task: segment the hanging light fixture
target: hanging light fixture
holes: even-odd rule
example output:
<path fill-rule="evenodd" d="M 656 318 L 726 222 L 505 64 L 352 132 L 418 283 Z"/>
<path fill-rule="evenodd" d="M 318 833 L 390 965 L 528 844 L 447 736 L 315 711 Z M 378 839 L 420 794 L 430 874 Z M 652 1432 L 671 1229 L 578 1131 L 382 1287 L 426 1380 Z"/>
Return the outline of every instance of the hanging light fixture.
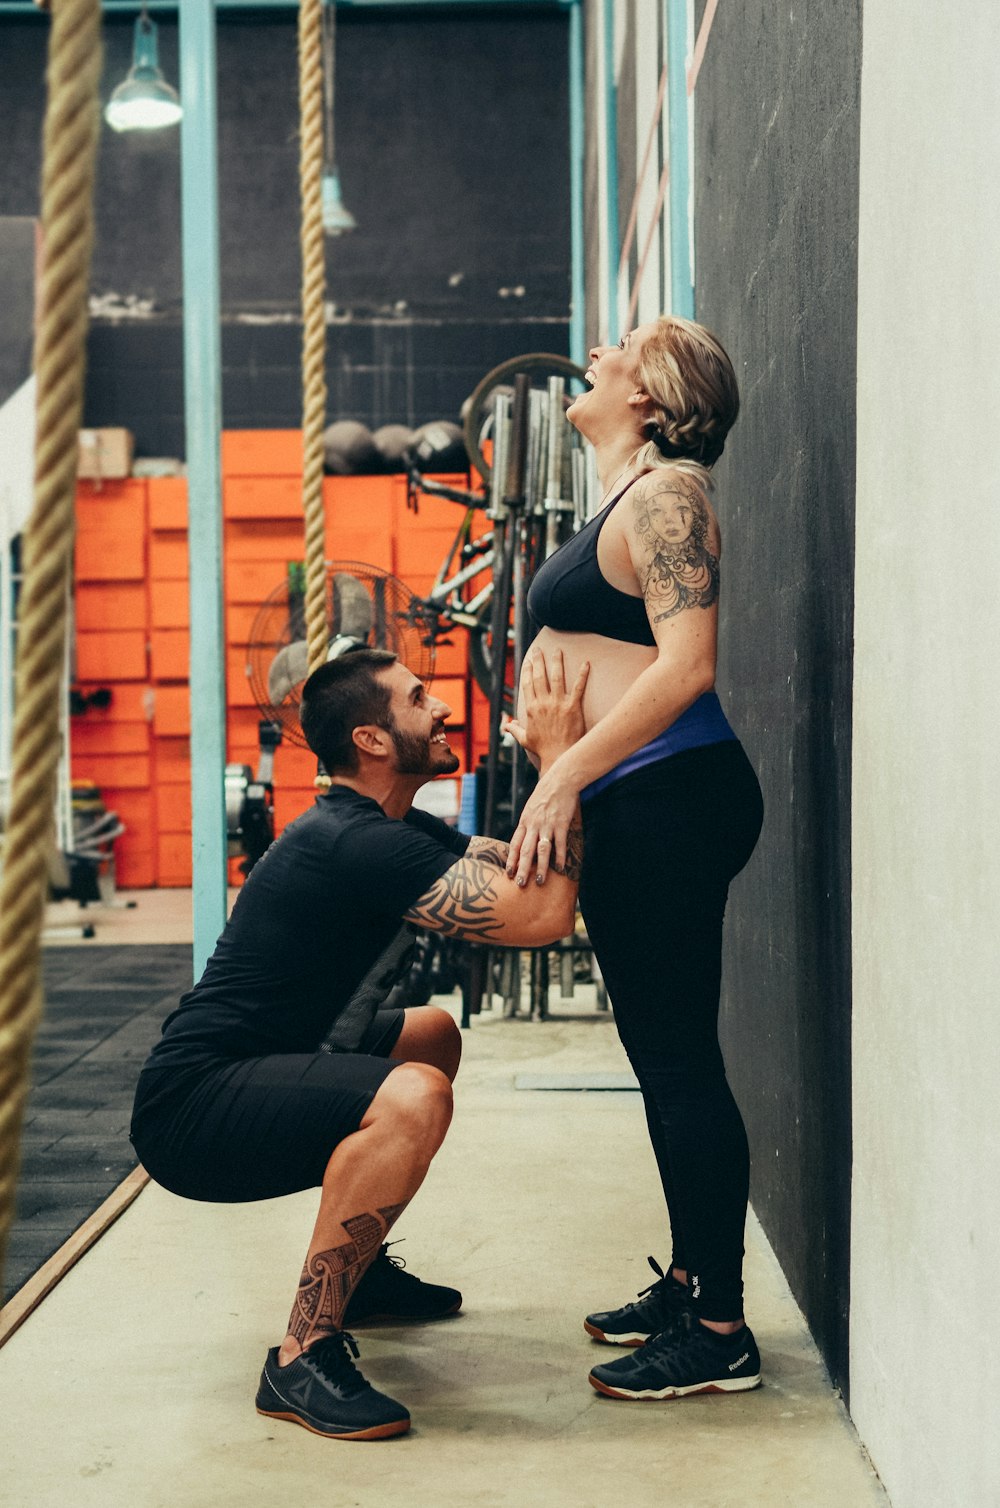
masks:
<path fill-rule="evenodd" d="M 112 128 L 119 132 L 134 130 L 153 130 L 176 124 L 183 114 L 178 92 L 167 83 L 158 64 L 157 29 L 144 4 L 135 28 L 132 65 L 125 79 L 114 91 L 105 110 L 105 119 Z"/>
<path fill-rule="evenodd" d="M 331 236 L 339 236 L 356 228 L 357 221 L 343 203 L 335 156 L 334 123 L 335 16 L 336 0 L 326 0 L 323 9 L 323 52 L 325 105 L 324 128 L 324 165 L 321 182 L 322 208 L 322 220 L 324 231 Z"/>

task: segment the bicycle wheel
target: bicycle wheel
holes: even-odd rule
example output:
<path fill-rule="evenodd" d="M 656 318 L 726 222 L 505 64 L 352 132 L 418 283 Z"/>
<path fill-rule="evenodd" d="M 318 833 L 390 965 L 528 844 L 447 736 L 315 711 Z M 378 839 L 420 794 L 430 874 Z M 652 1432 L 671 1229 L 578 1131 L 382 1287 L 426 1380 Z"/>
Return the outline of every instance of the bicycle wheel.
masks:
<path fill-rule="evenodd" d="M 493 654 L 491 617 L 492 609 L 491 600 L 487 600 L 479 610 L 477 626 L 469 629 L 469 664 L 476 683 L 484 694 L 489 697 L 492 684 Z M 514 634 L 512 625 L 508 630 L 508 652 L 506 678 L 503 693 L 503 712 L 512 716 L 515 702 L 513 679 L 513 652 Z"/>
<path fill-rule="evenodd" d="M 540 387 L 544 387 L 549 376 L 556 375 L 584 381 L 584 370 L 567 357 L 553 353 L 530 353 L 506 360 L 492 370 L 481 380 L 464 406 L 463 427 L 464 440 L 470 463 L 479 473 L 485 483 L 489 483 L 491 475 L 491 464 L 486 460 L 481 447 L 483 426 L 491 411 L 493 393 L 497 387 L 511 383 L 519 373 L 528 373 Z"/>

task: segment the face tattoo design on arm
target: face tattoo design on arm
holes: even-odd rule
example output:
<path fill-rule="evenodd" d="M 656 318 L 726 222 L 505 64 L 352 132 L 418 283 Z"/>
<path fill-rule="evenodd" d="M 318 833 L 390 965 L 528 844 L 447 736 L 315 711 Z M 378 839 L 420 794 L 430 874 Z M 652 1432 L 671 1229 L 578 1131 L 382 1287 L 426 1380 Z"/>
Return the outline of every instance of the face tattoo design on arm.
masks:
<path fill-rule="evenodd" d="M 653 623 L 665 621 L 688 607 L 710 607 L 717 601 L 719 593 L 719 558 L 708 549 L 709 517 L 707 506 L 695 485 L 669 477 L 634 503 L 635 528 L 645 565 L 639 581 Z"/>

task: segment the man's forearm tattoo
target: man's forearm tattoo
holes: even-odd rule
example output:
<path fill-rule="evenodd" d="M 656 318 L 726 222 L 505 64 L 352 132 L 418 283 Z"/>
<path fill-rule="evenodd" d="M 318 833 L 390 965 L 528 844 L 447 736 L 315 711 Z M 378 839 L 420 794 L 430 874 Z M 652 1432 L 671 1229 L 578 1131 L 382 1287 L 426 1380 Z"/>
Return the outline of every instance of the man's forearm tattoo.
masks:
<path fill-rule="evenodd" d="M 503 925 L 495 915 L 499 899 L 497 885 L 505 864 L 496 853 L 470 849 L 463 859 L 449 869 L 426 894 L 407 911 L 403 920 L 450 935 L 474 939 L 492 940 L 498 937 Z"/>
<path fill-rule="evenodd" d="M 366 1267 L 376 1254 L 385 1234 L 406 1205 L 402 1203 L 379 1208 L 376 1214 L 362 1213 L 341 1223 L 349 1239 L 343 1244 L 324 1251 L 310 1253 L 304 1266 L 288 1329 L 303 1349 L 319 1337 L 340 1330 L 349 1297 Z"/>
<path fill-rule="evenodd" d="M 652 622 L 662 622 L 689 607 L 709 608 L 718 600 L 720 575 L 718 557 L 709 547 L 710 520 L 707 505 L 695 486 L 668 478 L 653 491 L 637 499 L 634 505 L 634 525 L 643 563 L 640 572 L 640 584 Z"/>

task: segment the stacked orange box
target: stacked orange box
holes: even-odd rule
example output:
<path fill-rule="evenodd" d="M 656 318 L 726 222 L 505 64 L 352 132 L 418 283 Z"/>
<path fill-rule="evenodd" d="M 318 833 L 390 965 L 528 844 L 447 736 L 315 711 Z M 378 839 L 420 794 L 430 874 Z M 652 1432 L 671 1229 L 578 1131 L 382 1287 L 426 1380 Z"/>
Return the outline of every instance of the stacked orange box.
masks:
<path fill-rule="evenodd" d="M 164 478 L 78 487 L 77 648 L 79 682 L 113 687 L 112 708 L 74 719 L 74 776 L 93 779 L 129 827 L 116 849 L 120 885 L 188 886 L 191 882 L 189 631 L 186 481 Z M 259 714 L 247 675 L 248 647 L 260 607 L 287 579 L 288 566 L 305 558 L 301 490 L 301 434 L 297 431 L 226 431 L 222 442 L 226 661 L 227 759 L 257 768 Z M 332 562 L 365 564 L 394 573 L 417 592 L 427 592 L 462 519 L 456 504 L 423 497 L 418 516 L 407 511 L 405 482 L 398 476 L 325 478 L 326 554 Z M 434 690 L 452 706 L 453 746 L 467 769 L 472 765 L 475 706 L 470 690 L 466 634 L 458 629 L 438 652 Z M 275 758 L 275 815 L 278 832 L 315 799 L 313 754 L 285 739 Z M 238 861 L 230 862 L 230 879 L 238 881 Z"/>
<path fill-rule="evenodd" d="M 266 599 L 286 584 L 289 565 L 304 560 L 304 527 L 302 507 L 302 443 L 299 431 L 248 431 L 226 433 L 223 443 L 226 590 L 227 688 L 227 744 L 229 761 L 246 764 L 256 771 L 258 759 L 258 726 L 261 717 L 248 678 L 248 652 L 254 624 Z M 275 819 L 277 832 L 309 806 L 314 798 L 315 758 L 308 752 L 285 739 L 275 755 Z"/>
<path fill-rule="evenodd" d="M 157 885 L 166 888 L 191 884 L 190 713 L 188 696 L 189 642 L 187 515 L 186 481 L 178 478 L 159 478 L 149 481 L 150 638 L 151 698 L 153 706 L 153 765 L 156 783 L 157 857 Z"/>
<path fill-rule="evenodd" d="M 438 571 L 446 559 L 463 518 L 462 507 L 451 500 L 427 495 L 419 496 L 416 513 L 408 508 L 406 484 L 404 478 L 392 478 L 394 485 L 394 572 L 414 591 L 424 596 L 429 594 Z M 449 725 L 457 735 L 451 739 L 452 746 L 461 758 L 463 771 L 475 768 L 475 757 L 472 738 L 472 704 L 475 691 L 468 669 L 468 635 L 463 629 L 457 627 L 446 636 L 451 642 L 438 644 L 435 660 L 433 690 L 453 709 Z M 476 512 L 472 527 L 472 538 L 478 538 L 489 529 L 485 514 Z M 439 479 L 454 487 L 463 489 L 467 484 L 465 476 L 446 476 Z M 461 567 L 461 560 L 452 561 L 451 575 Z M 485 573 L 474 584 L 478 588 L 489 579 Z"/>
<path fill-rule="evenodd" d="M 73 779 L 98 784 L 106 808 L 117 812 L 128 832 L 116 845 L 116 879 L 122 888 L 151 886 L 156 880 L 156 829 L 154 800 L 151 791 L 151 744 L 148 701 L 147 488 L 143 480 L 80 482 L 77 495 L 77 532 L 75 550 L 76 681 L 85 697 L 98 689 L 111 691 L 110 703 L 105 709 L 90 705 L 72 720 L 70 736 Z"/>

